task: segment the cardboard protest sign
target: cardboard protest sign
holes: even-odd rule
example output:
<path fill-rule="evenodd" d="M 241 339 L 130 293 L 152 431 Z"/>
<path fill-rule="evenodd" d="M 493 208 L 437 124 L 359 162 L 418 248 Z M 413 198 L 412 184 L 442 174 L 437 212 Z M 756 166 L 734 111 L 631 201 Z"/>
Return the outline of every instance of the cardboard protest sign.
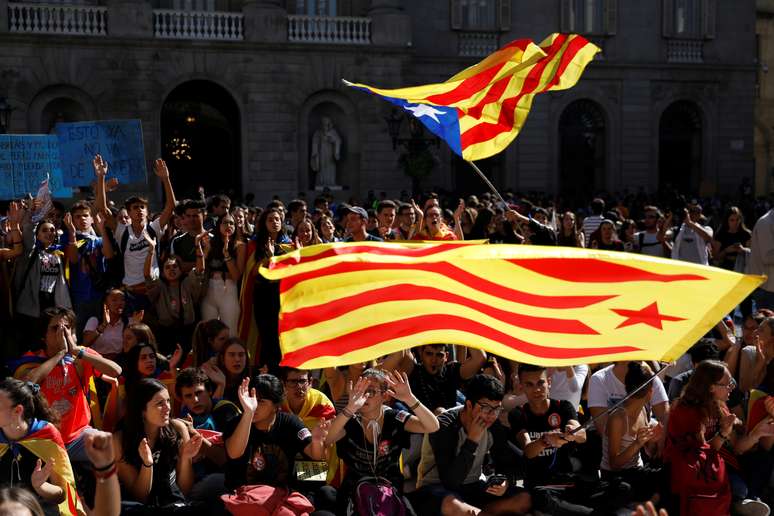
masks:
<path fill-rule="evenodd" d="M 100 154 L 108 162 L 110 177 L 116 177 L 122 184 L 133 183 L 143 183 L 147 182 L 145 154 L 140 120 L 108 120 L 104 121 L 61 123 L 55 126 L 55 132 L 59 142 L 59 150 L 65 186 L 88 186 L 94 179 L 92 160 L 96 154 Z"/>
<path fill-rule="evenodd" d="M 38 191 L 42 182 L 48 178 L 50 191 L 54 197 L 72 197 L 72 191 L 64 186 L 60 163 L 58 141 L 56 135 L 0 135 L 0 198 L 5 199 L 19 198 Z"/>

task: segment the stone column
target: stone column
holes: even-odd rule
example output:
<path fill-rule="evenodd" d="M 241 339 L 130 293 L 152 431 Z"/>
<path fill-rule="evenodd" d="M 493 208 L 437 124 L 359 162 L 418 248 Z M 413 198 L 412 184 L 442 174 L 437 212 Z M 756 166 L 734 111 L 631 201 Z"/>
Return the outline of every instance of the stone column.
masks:
<path fill-rule="evenodd" d="M 153 10 L 150 0 L 108 0 L 107 4 L 108 10 L 108 35 L 115 37 L 146 38 L 153 38 L 154 33 L 153 20 Z"/>
<path fill-rule="evenodd" d="M 411 36 L 411 18 L 403 11 L 402 0 L 372 0 L 368 15 L 371 19 L 371 37 L 373 45 L 401 47 L 409 47 L 412 45 Z"/>
<path fill-rule="evenodd" d="M 287 30 L 288 16 L 287 11 L 282 0 L 247 0 L 244 5 L 242 11 L 244 15 L 244 30 L 245 40 L 259 42 L 287 42 Z"/>

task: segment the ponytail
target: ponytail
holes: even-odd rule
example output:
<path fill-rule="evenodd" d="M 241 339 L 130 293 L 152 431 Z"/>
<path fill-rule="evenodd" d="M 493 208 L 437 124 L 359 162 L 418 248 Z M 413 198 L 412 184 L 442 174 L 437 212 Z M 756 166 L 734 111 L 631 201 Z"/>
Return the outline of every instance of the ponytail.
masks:
<path fill-rule="evenodd" d="M 48 421 L 53 424 L 57 423 L 59 419 L 56 415 L 50 408 L 45 398 L 40 392 L 40 385 L 30 382 L 25 382 L 12 378 L 8 377 L 0 381 L 0 390 L 4 391 L 8 394 L 13 406 L 20 405 L 24 408 L 23 416 L 25 420 L 30 420 L 35 419 Z"/>

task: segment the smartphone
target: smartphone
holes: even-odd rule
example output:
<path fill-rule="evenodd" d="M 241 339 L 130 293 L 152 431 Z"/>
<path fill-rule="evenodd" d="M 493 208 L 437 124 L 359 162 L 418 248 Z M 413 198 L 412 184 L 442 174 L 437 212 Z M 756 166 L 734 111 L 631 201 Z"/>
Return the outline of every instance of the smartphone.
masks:
<path fill-rule="evenodd" d="M 493 474 L 486 479 L 485 484 L 487 488 L 500 485 L 508 479 L 505 475 L 497 474 Z"/>

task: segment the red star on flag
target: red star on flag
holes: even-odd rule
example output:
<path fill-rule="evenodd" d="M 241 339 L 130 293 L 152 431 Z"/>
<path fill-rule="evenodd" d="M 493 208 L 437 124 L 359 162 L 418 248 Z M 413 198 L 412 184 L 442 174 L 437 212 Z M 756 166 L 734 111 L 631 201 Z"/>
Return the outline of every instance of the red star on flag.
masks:
<path fill-rule="evenodd" d="M 658 312 L 657 301 L 640 310 L 610 309 L 617 314 L 627 318 L 627 319 L 617 326 L 616 329 L 641 323 L 649 325 L 660 330 L 663 330 L 662 321 L 682 321 L 686 319 L 662 314 Z"/>

